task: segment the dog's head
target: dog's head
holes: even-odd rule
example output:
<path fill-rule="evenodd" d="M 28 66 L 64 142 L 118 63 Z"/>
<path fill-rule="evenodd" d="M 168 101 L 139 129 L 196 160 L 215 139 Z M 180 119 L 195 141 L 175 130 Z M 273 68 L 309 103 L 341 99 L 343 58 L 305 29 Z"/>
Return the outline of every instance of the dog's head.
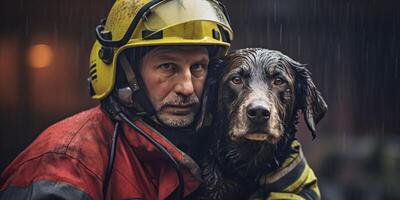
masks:
<path fill-rule="evenodd" d="M 304 66 L 278 51 L 258 49 L 246 49 L 238 50 L 229 54 L 226 59 L 226 64 L 219 87 L 219 113 L 222 113 L 222 117 L 230 138 L 233 141 L 241 140 L 254 141 L 266 141 L 272 144 L 276 144 L 282 137 L 288 127 L 297 120 L 297 111 L 302 110 L 306 122 L 311 133 L 315 136 L 315 126 L 325 114 L 328 107 L 311 79 L 311 74 Z"/>

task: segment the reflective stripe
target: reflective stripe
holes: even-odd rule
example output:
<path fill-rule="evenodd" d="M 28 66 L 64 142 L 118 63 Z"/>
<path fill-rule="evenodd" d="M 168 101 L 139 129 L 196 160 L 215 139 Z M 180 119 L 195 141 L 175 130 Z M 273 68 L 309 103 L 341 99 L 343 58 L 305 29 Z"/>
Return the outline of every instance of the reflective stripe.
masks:
<path fill-rule="evenodd" d="M 43 180 L 33 182 L 30 186 L 25 187 L 21 187 L 13 186 L 9 187 L 2 191 L 0 191 L 0 200 L 8 200 L 33 199 L 31 200 L 38 199 L 42 199 L 40 200 L 49 199 L 61 199 L 86 200 L 90 200 L 90 196 L 77 188 L 67 183 L 61 182 L 55 182 Z"/>
<path fill-rule="evenodd" d="M 304 167 L 302 171 L 298 171 L 301 172 L 295 175 L 301 174 L 299 177 L 298 175 L 296 179 L 290 179 L 295 181 L 289 181 L 290 185 L 284 189 L 284 191 L 289 192 L 297 191 L 302 188 L 303 185 L 307 180 L 309 176 L 310 170 L 311 170 L 308 165 L 305 165 L 305 169 Z"/>
<path fill-rule="evenodd" d="M 304 158 L 301 162 L 296 163 L 295 167 L 290 170 L 292 171 L 288 171 L 284 176 L 280 177 L 280 179 L 274 181 L 274 182 L 265 184 L 266 187 L 271 188 L 272 191 L 286 191 L 291 189 L 294 183 L 298 181 L 304 173 L 306 165 Z"/>
<path fill-rule="evenodd" d="M 301 195 L 304 199 L 309 200 L 313 200 L 320 199 L 320 197 L 313 189 L 309 188 L 305 188 L 302 192 L 301 190 L 300 197 Z"/>
<path fill-rule="evenodd" d="M 265 176 L 264 183 L 265 184 L 273 184 L 281 179 L 286 176 L 290 176 L 291 173 L 293 177 L 293 173 L 299 170 L 303 170 L 298 168 L 300 167 L 299 166 L 304 168 L 304 161 L 303 154 L 301 153 L 295 153 L 289 156 L 290 159 L 293 158 L 289 164 L 285 165 L 284 165 L 275 172 L 272 173 L 267 176 Z"/>
<path fill-rule="evenodd" d="M 321 198 L 319 189 L 317 179 L 313 171 L 309 166 L 306 160 L 303 155 L 300 144 L 296 140 L 291 143 L 291 153 L 279 169 L 260 178 L 260 183 L 263 188 L 264 192 L 270 192 L 267 199 L 271 200 L 282 199 L 311 199 L 313 200 Z"/>
<path fill-rule="evenodd" d="M 285 193 L 275 192 L 271 192 L 267 199 L 268 200 L 304 200 L 304 198 L 300 196 L 295 194 Z"/>
<path fill-rule="evenodd" d="M 303 185 L 301 189 L 300 194 L 302 196 L 306 198 L 304 199 L 320 199 L 321 197 L 320 192 L 318 186 L 317 178 L 315 176 L 313 171 L 309 167 L 309 174 L 307 178 L 302 184 Z"/>

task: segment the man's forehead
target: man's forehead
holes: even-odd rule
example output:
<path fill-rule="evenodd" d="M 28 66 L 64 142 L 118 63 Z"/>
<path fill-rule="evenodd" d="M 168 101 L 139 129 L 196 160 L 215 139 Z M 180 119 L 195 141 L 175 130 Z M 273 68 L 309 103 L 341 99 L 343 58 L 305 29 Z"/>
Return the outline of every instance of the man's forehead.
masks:
<path fill-rule="evenodd" d="M 183 46 L 162 46 L 156 47 L 149 51 L 141 60 L 141 64 L 143 64 L 143 62 L 152 61 L 162 61 L 160 60 L 167 61 L 189 60 L 192 62 L 207 62 L 209 61 L 209 57 L 208 52 L 206 47 L 202 46 L 185 46 L 181 45 Z"/>
<path fill-rule="evenodd" d="M 150 51 L 150 53 L 156 53 L 181 52 L 189 52 L 204 53 L 208 53 L 208 51 L 206 47 L 205 46 L 187 45 L 178 45 L 174 46 L 160 46 L 155 48 Z"/>

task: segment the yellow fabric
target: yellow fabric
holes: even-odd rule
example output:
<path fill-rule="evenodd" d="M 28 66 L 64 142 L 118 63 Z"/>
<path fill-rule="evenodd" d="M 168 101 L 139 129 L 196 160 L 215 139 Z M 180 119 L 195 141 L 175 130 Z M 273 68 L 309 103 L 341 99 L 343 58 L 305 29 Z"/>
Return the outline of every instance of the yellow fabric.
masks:
<path fill-rule="evenodd" d="M 304 157 L 301 150 L 299 150 L 300 148 L 300 143 L 296 140 L 294 140 L 291 145 L 291 148 L 292 152 L 291 152 L 283 163 L 281 167 L 275 171 L 270 173 L 266 175 L 260 179 L 260 183 L 261 185 L 266 184 L 272 184 L 280 179 L 284 176 L 292 171 L 298 164 L 304 160 Z"/>
<path fill-rule="evenodd" d="M 303 187 L 316 183 L 316 178 L 311 168 L 307 165 L 306 166 L 301 176 L 294 182 L 291 185 L 284 189 L 284 192 L 300 192 L 303 188 Z"/>
<path fill-rule="evenodd" d="M 267 199 L 268 200 L 304 200 L 304 198 L 295 194 L 287 193 L 271 192 Z"/>
<path fill-rule="evenodd" d="M 261 189 L 252 195 L 250 199 L 255 200 L 271 200 L 290 199 L 294 200 L 311 199 L 321 199 L 321 195 L 319 190 L 318 185 L 317 179 L 313 171 L 305 159 L 302 152 L 301 146 L 299 142 L 295 140 L 291 145 L 291 152 L 287 159 L 284 162 L 281 168 L 260 178 L 260 183 Z"/>

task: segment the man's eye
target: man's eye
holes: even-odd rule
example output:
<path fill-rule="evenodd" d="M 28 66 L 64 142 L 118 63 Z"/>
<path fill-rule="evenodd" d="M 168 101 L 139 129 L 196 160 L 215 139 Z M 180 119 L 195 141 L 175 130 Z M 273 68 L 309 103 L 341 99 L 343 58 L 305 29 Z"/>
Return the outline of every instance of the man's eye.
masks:
<path fill-rule="evenodd" d="M 195 64 L 190 67 L 191 73 L 192 73 L 194 77 L 199 77 L 197 78 L 201 77 L 205 76 L 205 75 L 207 71 L 207 66 L 203 64 Z"/>
<path fill-rule="evenodd" d="M 242 84 L 243 81 L 242 80 L 240 76 L 234 76 L 233 78 L 232 76 L 231 82 L 235 84 Z"/>
<path fill-rule="evenodd" d="M 199 71 L 204 70 L 204 65 L 202 64 L 194 64 L 196 65 L 192 65 L 191 68 L 192 71 Z"/>
<path fill-rule="evenodd" d="M 174 68 L 173 64 L 169 63 L 164 63 L 166 64 L 162 64 L 158 67 L 161 68 L 163 70 L 167 70 L 170 71 L 168 70 L 173 70 Z"/>
<path fill-rule="evenodd" d="M 283 79 L 279 78 L 275 78 L 273 82 L 274 85 L 280 85 L 284 83 Z"/>

